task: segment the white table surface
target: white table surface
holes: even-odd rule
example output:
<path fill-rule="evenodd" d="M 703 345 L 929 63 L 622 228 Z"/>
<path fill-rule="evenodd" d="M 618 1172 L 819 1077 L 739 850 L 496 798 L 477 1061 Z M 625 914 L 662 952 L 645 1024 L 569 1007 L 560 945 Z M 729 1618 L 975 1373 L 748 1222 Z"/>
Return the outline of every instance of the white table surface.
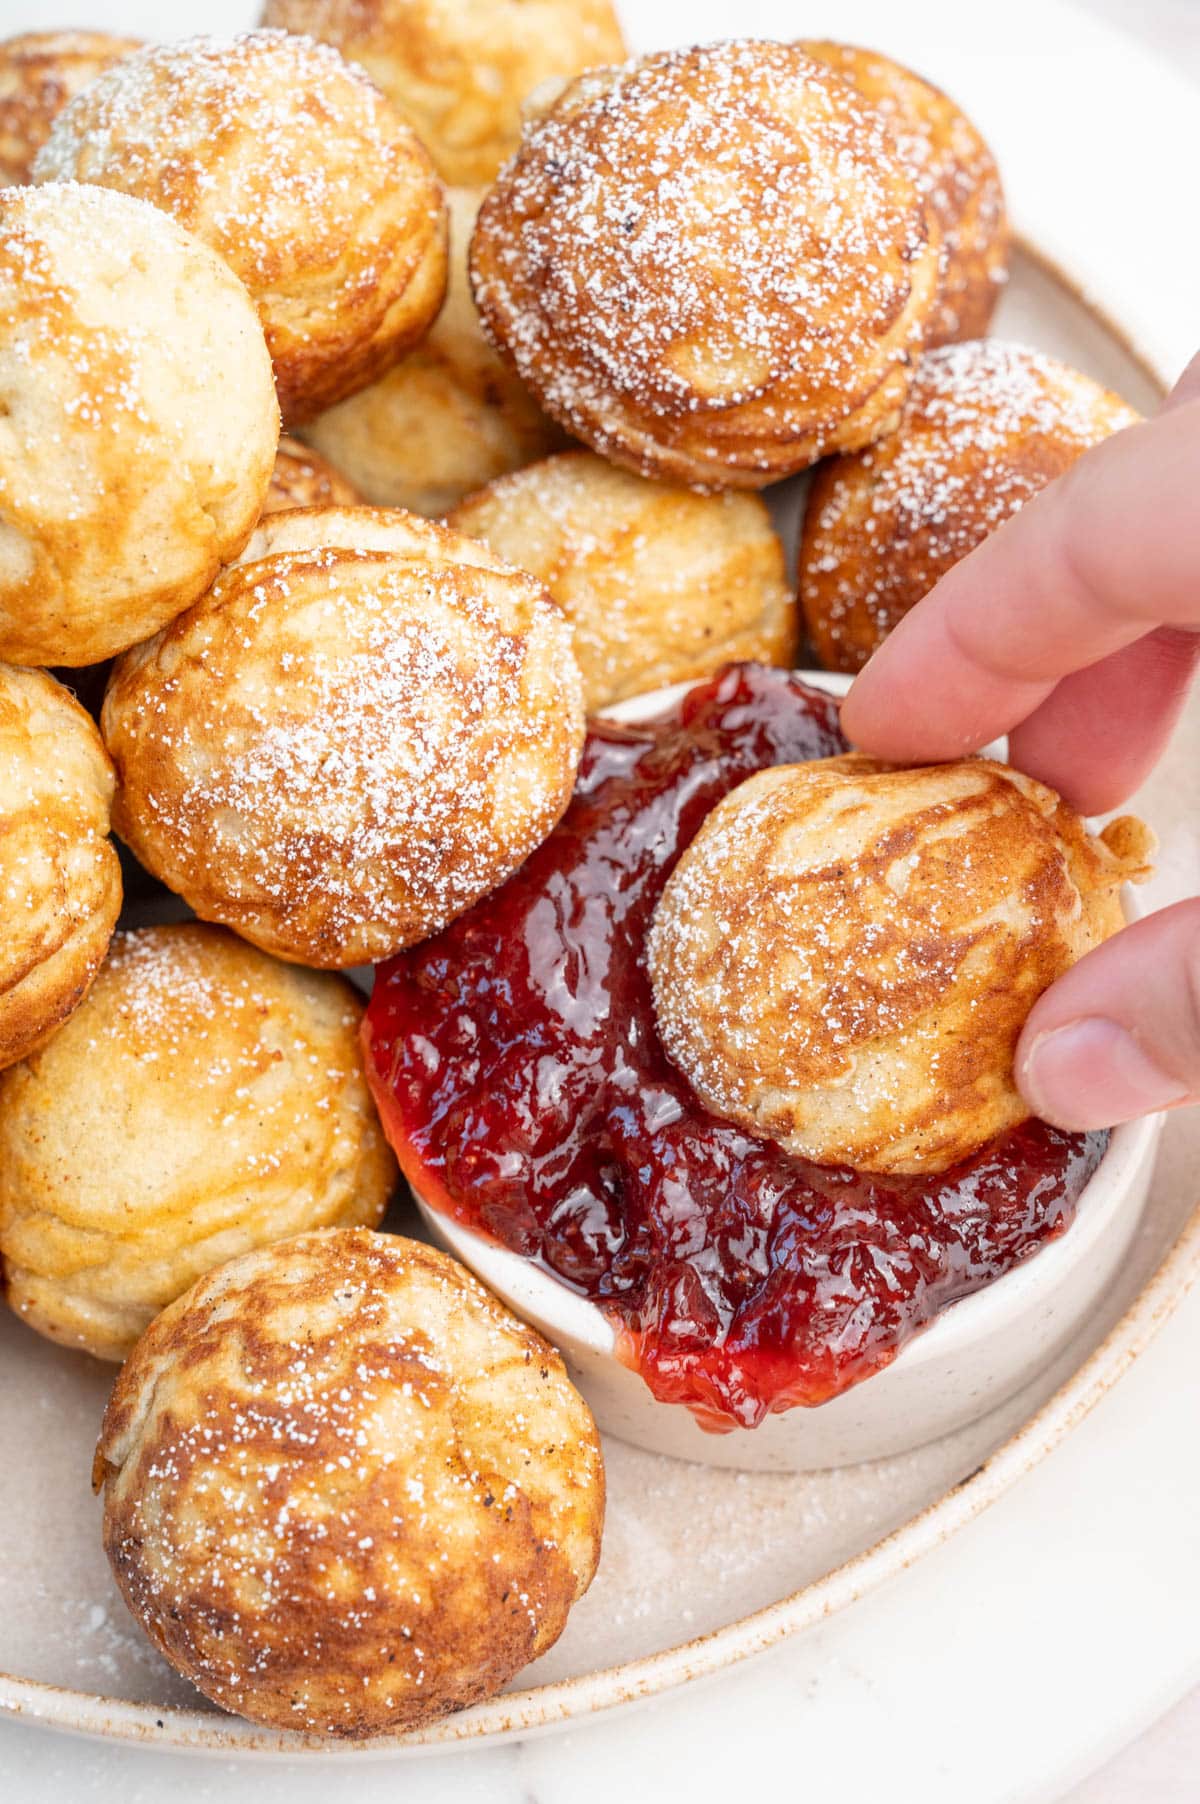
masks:
<path fill-rule="evenodd" d="M 1200 1796 L 1200 1689 L 1198 1685 L 1121 1753 L 1068 1794 L 1062 1804 L 1176 1804 Z M 1200 0 L 1077 0 L 1089 10 L 1134 35 L 1170 59 L 1176 68 L 1185 72 L 1200 86 Z M 1200 311 L 1198 307 L 1196 344 L 1200 345 Z"/>
<path fill-rule="evenodd" d="M 1111 1761 L 1069 1792 L 1062 1804 L 1175 1804 L 1184 1804 L 1200 1795 L 1200 1684 Z M 1200 0 L 1078 0 L 1079 4 L 1139 38 L 1172 61 L 1177 70 L 1183 70 L 1200 86 Z M 1200 308 L 1197 310 L 1197 342 L 1200 346 Z"/>
<path fill-rule="evenodd" d="M 361 1804 L 402 1797 L 406 1804 L 584 1804 L 653 1798 L 717 1804 L 767 1788 L 785 1798 L 831 1792 L 846 1804 L 882 1798 L 892 1804 L 1191 1804 L 1200 1794 L 1200 1415 L 1200 1294 L 1197 1290 L 1134 1369 L 1053 1457 L 949 1545 L 824 1627 L 714 1680 L 582 1727 L 491 1750 L 411 1761 L 312 1766 L 234 1764 L 79 1742 L 30 1727 L 0 1723 L 0 1799 L 5 1804 L 161 1804 L 297 1804 L 346 1798 Z M 1077 0 L 1087 11 L 1136 35 L 1200 82 L 1200 0 Z M 836 30 L 835 11 L 814 4 L 796 28 Z M 1087 1535 L 1063 1534 L 1063 1522 L 1086 1517 Z M 54 9 L 82 24 L 87 6 Z M 1020 1649 L 1019 1657 L 997 1661 L 1000 1647 Z M 978 1687 L 963 1687 L 963 1673 L 978 1673 Z"/>

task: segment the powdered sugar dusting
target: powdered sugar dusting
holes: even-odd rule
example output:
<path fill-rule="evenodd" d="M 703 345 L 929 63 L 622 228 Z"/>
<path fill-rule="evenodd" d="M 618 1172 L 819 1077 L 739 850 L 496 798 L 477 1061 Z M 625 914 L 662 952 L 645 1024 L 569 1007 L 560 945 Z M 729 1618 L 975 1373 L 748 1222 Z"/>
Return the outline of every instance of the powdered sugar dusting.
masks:
<path fill-rule="evenodd" d="M 800 553 L 800 587 L 805 609 L 826 660 L 855 668 L 892 625 L 943 574 L 1089 448 L 1139 417 L 1133 410 L 1086 375 L 1042 353 L 1014 344 L 979 339 L 925 353 L 916 371 L 899 430 L 881 443 L 827 466 L 814 482 Z"/>
<path fill-rule="evenodd" d="M 221 254 L 252 292 L 274 360 L 284 414 L 298 421 L 366 383 L 427 328 L 442 298 L 445 268 L 445 213 L 441 189 L 425 151 L 366 76 L 343 62 L 334 49 L 284 32 L 259 31 L 228 39 L 198 37 L 137 52 L 109 70 L 64 110 L 34 165 L 40 183 L 72 177 L 137 194 L 165 210 Z"/>
<path fill-rule="evenodd" d="M 768 443 L 814 421 L 830 436 L 908 350 L 912 267 L 926 246 L 922 208 L 878 115 L 842 83 L 791 46 L 742 39 L 653 57 L 583 77 L 550 114 L 534 124 L 483 208 L 473 250 L 474 287 L 485 323 L 553 414 L 594 442 L 627 408 L 683 430 L 689 416 L 722 415 L 758 403 L 758 431 Z M 719 462 L 732 447 L 715 441 L 704 454 Z"/>
<path fill-rule="evenodd" d="M 1006 280 L 1008 235 L 1004 197 L 998 170 L 987 144 L 961 110 L 937 89 L 882 54 L 829 41 L 806 41 L 803 47 L 853 85 L 878 108 L 919 191 L 935 216 L 942 240 L 942 281 L 927 340 L 931 345 L 977 334 L 985 328 L 996 298 L 993 290 Z"/>
<path fill-rule="evenodd" d="M 647 943 L 662 1043 L 710 1107 L 752 1131 L 768 1134 L 799 1156 L 869 1171 L 914 1173 L 942 1171 L 1027 1117 L 1012 1078 L 1012 1054 L 1024 1019 L 1040 992 L 1106 932 L 1104 908 L 1081 891 L 1095 880 L 1078 821 L 1057 820 L 1055 795 L 987 760 L 899 772 L 851 759 L 775 769 L 748 780 L 713 812 L 665 887 Z"/>
<path fill-rule="evenodd" d="M 339 999 L 335 990 L 315 989 L 331 979 L 299 979 L 210 928 L 184 925 L 119 931 L 111 941 L 100 992 L 106 1007 L 89 1010 L 94 1049 L 102 1053 L 104 1040 L 117 1041 L 126 1052 L 135 1047 L 139 1059 L 160 1062 L 186 1061 L 190 1080 L 221 1086 L 231 1077 L 230 1054 L 243 1059 L 247 1073 L 257 1071 L 262 1064 L 260 1041 L 272 1017 L 298 1053 L 302 1046 L 302 997 L 317 1007 L 326 1027 L 356 1030 L 360 1011 L 348 992 Z M 196 1034 L 212 1033 L 228 1043 L 222 1059 L 195 1060 Z M 318 1069 L 319 1055 L 309 1051 L 306 1062 Z M 244 1043 L 237 1042 L 238 1026 L 246 1029 Z M 266 1109 L 266 1098 L 259 1097 L 259 1111 Z M 282 1005 L 286 993 L 292 1013 Z"/>
<path fill-rule="evenodd" d="M 31 379 L 40 360 L 51 356 L 74 372 L 74 392 L 61 395 L 60 408 L 68 421 L 89 433 L 134 431 L 138 436 L 126 441 L 125 454 L 151 456 L 157 450 L 160 415 L 147 386 L 145 351 L 152 349 L 156 366 L 163 362 L 161 321 L 137 303 L 138 274 L 151 258 L 177 280 L 194 260 L 193 248 L 170 219 L 152 205 L 82 183 L 66 182 L 44 191 L 25 187 L 0 195 L 0 287 L 9 321 L 1 354 L 8 381 Z M 67 518 L 84 518 L 91 506 L 86 488 L 67 507 Z M 20 497 L 21 509 L 38 511 L 47 499 L 27 487 Z M 46 460 L 26 458 L 21 470 L 26 485 Z M 15 478 L 0 470 L 0 499 L 9 494 Z M 136 272 L 131 283 L 122 279 L 122 263 L 132 263 Z"/>
<path fill-rule="evenodd" d="M 139 40 L 86 31 L 27 32 L 0 42 L 0 183 L 22 184 L 29 182 L 33 161 L 65 104 L 110 64 L 140 46 Z"/>
<path fill-rule="evenodd" d="M 280 31 L 258 31 L 227 38 L 199 36 L 145 48 L 123 59 L 60 114 L 34 168 L 37 182 L 60 180 L 76 175 L 128 188 L 169 206 L 184 221 L 204 219 L 210 239 L 233 252 L 239 273 L 269 282 L 278 272 L 281 248 L 300 231 L 328 245 L 349 240 L 376 184 L 376 165 L 392 162 L 397 128 L 373 84 L 328 46 Z M 339 139 L 353 146 L 360 161 L 325 154 Z"/>
<path fill-rule="evenodd" d="M 603 1492 L 595 1430 L 556 1356 L 446 1257 L 397 1238 L 353 1232 L 305 1236 L 226 1267 L 194 1294 L 185 1312 L 148 1335 L 123 1375 L 105 1421 L 106 1546 L 127 1599 L 181 1669 L 224 1706 L 285 1726 L 351 1736 L 419 1721 L 493 1690 L 554 1638 L 595 1563 Z"/>
<path fill-rule="evenodd" d="M 0 654 L 15 662 L 80 666 L 101 661 L 152 633 L 207 586 L 223 559 L 236 553 L 258 512 L 279 426 L 269 361 L 248 295 L 226 263 L 160 210 L 141 199 L 85 183 L 0 191 L 0 508 Z"/>
<path fill-rule="evenodd" d="M 178 623 L 159 651 L 117 679 L 109 735 L 125 786 L 118 807 L 125 829 L 150 863 L 198 909 L 308 962 L 348 964 L 378 957 L 441 926 L 508 874 L 547 832 L 568 800 L 582 727 L 579 680 L 562 617 L 530 579 L 511 573 L 333 550 L 276 555 L 228 572 L 193 619 Z M 187 650 L 205 662 L 198 679 Z"/>

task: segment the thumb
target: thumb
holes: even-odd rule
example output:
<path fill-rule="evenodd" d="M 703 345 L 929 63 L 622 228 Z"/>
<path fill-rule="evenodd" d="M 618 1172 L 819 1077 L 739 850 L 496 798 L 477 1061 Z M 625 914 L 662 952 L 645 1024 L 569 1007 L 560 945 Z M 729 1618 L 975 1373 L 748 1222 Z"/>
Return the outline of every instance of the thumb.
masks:
<path fill-rule="evenodd" d="M 1027 1020 L 1017 1048 L 1015 1070 L 1018 1086 L 1035 1114 L 1058 1126 L 1073 1129 L 1103 1128 L 1161 1109 L 1200 1100 L 1200 899 L 1163 910 L 1127 928 L 1084 957 L 1040 998 Z"/>

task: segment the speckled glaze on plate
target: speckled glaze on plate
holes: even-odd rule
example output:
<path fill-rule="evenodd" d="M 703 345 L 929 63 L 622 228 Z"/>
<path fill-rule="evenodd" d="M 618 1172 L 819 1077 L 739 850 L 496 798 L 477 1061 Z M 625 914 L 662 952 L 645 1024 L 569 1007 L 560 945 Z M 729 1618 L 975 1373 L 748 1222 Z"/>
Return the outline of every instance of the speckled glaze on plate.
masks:
<path fill-rule="evenodd" d="M 15 1320 L 0 1315 L 0 1518 L 6 1526 L 0 1553 L 0 1710 L 70 1731 L 228 1755 L 258 1754 L 344 1761 L 519 1734 L 659 1692 L 722 1667 L 826 1618 L 954 1534 L 1055 1447 L 1138 1355 L 1200 1270 L 1200 1211 L 1196 1211 L 1200 1118 L 1180 1113 L 1168 1121 L 1150 1198 L 1128 1259 L 1096 1315 L 1048 1370 L 1001 1409 L 957 1434 L 898 1458 L 805 1477 L 712 1470 L 609 1442 L 610 1517 L 601 1572 L 558 1645 L 506 1694 L 414 1735 L 349 1749 L 268 1732 L 214 1712 L 167 1668 L 124 1614 L 99 1548 L 99 1513 L 88 1484 L 91 1451 L 111 1373 L 41 1341 Z M 1169 327 L 1153 334 L 1154 294 L 1133 259 L 1097 249 L 1085 209 L 1052 230 L 1035 183 L 1013 188 L 1017 219 L 1046 246 L 1045 258 L 1021 255 L 996 330 L 1068 357 L 1146 408 L 1155 400 L 1155 378 L 1095 309 L 1084 306 L 1050 267 L 1072 270 L 1162 362 L 1186 349 Z M 1164 842 L 1150 907 L 1200 888 L 1194 771 L 1200 770 L 1200 708 L 1193 705 L 1164 767 L 1135 802 Z M 1006 173 L 1029 168 L 1022 145 L 1027 99 L 1001 82 L 983 42 L 975 58 L 958 51 L 946 78 L 989 131 Z M 729 8 L 694 2 L 655 8 L 654 41 L 729 31 Z M 761 0 L 738 11 L 736 29 L 800 30 L 789 9 Z M 786 540 L 793 541 L 802 484 L 771 497 Z M 147 19 L 114 3 L 87 23 L 144 28 Z M 211 30 L 250 19 L 248 8 L 218 4 L 202 21 Z M 0 10 L 7 30 L 35 23 L 27 7 Z M 898 17 L 889 47 L 905 55 L 905 22 Z M 394 1224 L 412 1232 L 414 1216 L 400 1212 Z"/>

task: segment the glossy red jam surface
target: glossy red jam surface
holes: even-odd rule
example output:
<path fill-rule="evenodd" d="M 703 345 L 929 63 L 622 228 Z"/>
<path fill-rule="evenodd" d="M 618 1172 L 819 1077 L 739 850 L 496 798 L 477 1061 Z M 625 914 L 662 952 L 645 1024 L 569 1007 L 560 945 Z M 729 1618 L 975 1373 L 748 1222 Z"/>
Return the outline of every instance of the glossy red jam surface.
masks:
<path fill-rule="evenodd" d="M 409 1180 L 432 1205 L 540 1264 L 597 1303 L 618 1326 L 620 1351 L 660 1399 L 682 1402 L 710 1429 L 755 1425 L 770 1411 L 822 1402 L 887 1364 L 910 1337 L 950 1303 L 988 1283 L 1064 1230 L 1105 1143 L 1032 1122 L 935 1180 L 886 1180 L 809 1164 L 710 1115 L 661 1050 L 643 958 L 645 931 L 667 875 L 713 805 L 747 775 L 768 765 L 826 756 L 845 749 L 831 701 L 788 673 L 741 665 L 689 693 L 680 707 L 643 726 L 595 725 L 589 737 L 574 800 L 559 828 L 512 879 L 444 933 L 381 966 L 365 1029 L 369 1071 L 387 1130 Z"/>

